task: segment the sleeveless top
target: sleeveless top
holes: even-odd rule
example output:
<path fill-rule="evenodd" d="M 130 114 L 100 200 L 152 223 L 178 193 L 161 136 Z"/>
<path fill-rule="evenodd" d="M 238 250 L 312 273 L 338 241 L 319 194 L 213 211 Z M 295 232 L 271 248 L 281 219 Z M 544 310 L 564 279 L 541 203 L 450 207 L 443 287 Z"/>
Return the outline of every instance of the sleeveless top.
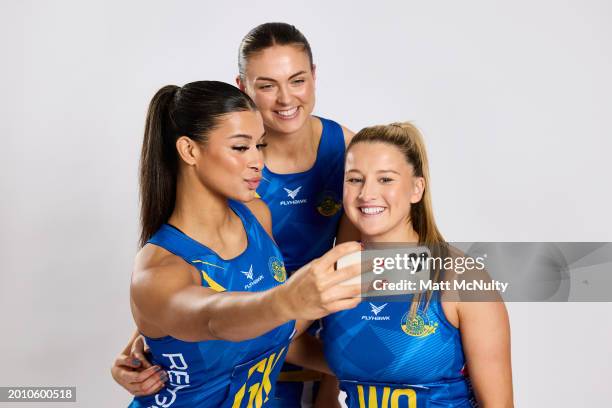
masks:
<path fill-rule="evenodd" d="M 299 173 L 277 174 L 265 167 L 262 172 L 262 180 L 257 190 L 258 195 L 269 207 L 272 215 L 273 235 L 280 248 L 286 263 L 287 270 L 291 273 L 312 260 L 319 257 L 332 248 L 342 211 L 342 194 L 343 190 L 345 145 L 342 127 L 337 123 L 331 120 L 320 118 L 323 128 L 315 162 L 311 169 Z"/>
<path fill-rule="evenodd" d="M 464 372 L 465 360 L 459 331 L 446 319 L 440 300 L 440 293 L 434 290 L 428 308 L 422 300 L 415 318 L 410 318 L 409 311 L 413 295 L 403 295 L 364 300 L 355 309 L 339 312 L 324 318 L 322 336 L 327 362 L 340 381 L 340 386 L 347 394 L 346 404 L 349 408 L 434 407 L 473 407 L 475 401 L 469 382 Z"/>
<path fill-rule="evenodd" d="M 272 399 L 275 382 L 287 352 L 287 347 L 294 330 L 294 320 L 253 339 L 237 342 L 218 340 L 208 340 L 196 342 L 187 342 L 168 336 L 161 338 L 145 337 L 152 354 L 152 363 L 160 365 L 168 375 L 168 380 L 164 388 L 154 395 L 134 398 L 130 407 L 156 407 L 171 408 L 194 407 L 263 407 Z M 241 218 L 248 240 L 246 251 L 234 258 L 227 260 L 223 259 L 213 251 L 168 224 L 162 226 L 148 242 L 159 246 L 180 257 L 200 271 L 202 286 L 218 291 L 262 291 L 282 284 L 287 276 L 280 251 L 252 213 L 244 204 L 229 200 L 230 208 Z"/>

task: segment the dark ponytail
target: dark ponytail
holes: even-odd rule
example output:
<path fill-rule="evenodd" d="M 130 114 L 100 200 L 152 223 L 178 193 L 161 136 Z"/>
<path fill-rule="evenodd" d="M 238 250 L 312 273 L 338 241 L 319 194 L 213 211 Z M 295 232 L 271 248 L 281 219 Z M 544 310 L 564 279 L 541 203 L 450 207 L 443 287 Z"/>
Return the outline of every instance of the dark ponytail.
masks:
<path fill-rule="evenodd" d="M 259 25 L 248 32 L 243 39 L 239 47 L 238 63 L 239 73 L 242 80 L 244 80 L 246 69 L 246 64 L 250 56 L 274 45 L 291 45 L 301 47 L 303 51 L 307 53 L 311 67 L 313 66 L 313 57 L 311 47 L 305 36 L 294 26 L 286 23 L 278 22 L 272 22 Z"/>
<path fill-rule="evenodd" d="M 209 132 L 216 128 L 220 116 L 234 112 L 256 110 L 256 105 L 248 96 L 232 85 L 216 81 L 199 81 L 187 84 L 181 88 L 174 85 L 167 85 L 160 89 L 151 100 L 147 115 L 140 162 L 140 188 L 141 210 L 140 218 L 141 224 L 140 244 L 142 247 L 171 215 L 175 205 L 178 170 L 178 156 L 176 148 L 176 140 L 182 136 L 187 136 L 199 143 L 205 143 Z"/>

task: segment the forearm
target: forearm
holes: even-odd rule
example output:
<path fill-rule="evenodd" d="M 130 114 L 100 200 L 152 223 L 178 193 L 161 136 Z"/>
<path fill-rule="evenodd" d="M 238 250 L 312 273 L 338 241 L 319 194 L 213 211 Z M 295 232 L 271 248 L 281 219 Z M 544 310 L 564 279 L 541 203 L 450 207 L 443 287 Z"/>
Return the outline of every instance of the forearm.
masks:
<path fill-rule="evenodd" d="M 131 351 L 133 343 L 140 334 L 138 330 L 136 329 L 131 336 L 125 348 L 123 349 L 122 354 L 129 355 Z"/>
<path fill-rule="evenodd" d="M 332 375 L 324 375 L 320 382 L 319 390 L 318 390 L 315 402 L 314 408 L 340 408 L 341 406 L 339 402 L 339 385 L 338 381 L 336 377 Z"/>
<path fill-rule="evenodd" d="M 210 302 L 210 317 L 208 321 L 208 328 L 213 336 L 219 339 L 235 341 L 240 341 L 260 336 L 281 325 L 291 320 L 290 316 L 282 313 L 277 295 L 277 291 L 273 289 L 264 292 L 252 293 L 225 293 L 217 300 Z"/>
<path fill-rule="evenodd" d="M 165 320 L 171 325 L 168 329 L 170 335 L 185 341 L 218 340 L 241 341 L 257 337 L 291 320 L 291 315 L 284 310 L 279 292 L 281 286 L 262 292 L 222 292 L 203 297 L 199 296 L 185 296 L 181 298 L 177 297 L 177 304 L 169 309 L 175 312 L 169 312 Z"/>
<path fill-rule="evenodd" d="M 290 345 L 286 359 L 290 363 L 314 370 L 333 375 L 324 357 L 322 342 L 306 333 L 296 338 Z"/>

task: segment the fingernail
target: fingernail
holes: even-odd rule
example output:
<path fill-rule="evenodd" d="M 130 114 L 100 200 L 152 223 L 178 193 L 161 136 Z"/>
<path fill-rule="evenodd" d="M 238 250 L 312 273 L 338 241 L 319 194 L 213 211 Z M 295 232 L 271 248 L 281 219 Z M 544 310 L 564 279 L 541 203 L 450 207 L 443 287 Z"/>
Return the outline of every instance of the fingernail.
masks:
<path fill-rule="evenodd" d="M 141 363 L 141 361 L 139 359 L 135 358 L 133 358 L 132 361 L 133 365 L 140 365 Z"/>
<path fill-rule="evenodd" d="M 154 372 L 158 371 L 162 368 L 160 366 L 154 366 Z"/>
<path fill-rule="evenodd" d="M 166 372 L 164 371 L 160 373 L 160 377 L 159 375 L 161 381 L 164 382 L 168 379 L 168 376 Z"/>

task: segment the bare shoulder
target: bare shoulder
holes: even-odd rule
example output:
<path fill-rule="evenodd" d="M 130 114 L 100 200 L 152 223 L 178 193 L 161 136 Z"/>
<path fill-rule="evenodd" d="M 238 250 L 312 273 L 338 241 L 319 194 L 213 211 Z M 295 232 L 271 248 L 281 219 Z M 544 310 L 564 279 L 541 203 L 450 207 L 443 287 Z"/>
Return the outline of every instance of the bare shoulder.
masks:
<path fill-rule="evenodd" d="M 160 285 L 165 285 L 171 282 L 178 284 L 185 284 L 194 281 L 193 276 L 196 269 L 178 256 L 157 245 L 147 244 L 138 253 L 135 259 L 131 282 L 131 290 L 133 295 L 143 292 L 149 291 Z"/>
<path fill-rule="evenodd" d="M 349 144 L 355 134 L 355 133 L 346 127 L 341 124 L 338 125 L 340 125 L 342 130 L 345 143 L 345 148 Z M 314 130 L 316 134 L 321 134 L 323 127 L 322 121 L 319 118 L 312 116 L 314 126 Z"/>
<path fill-rule="evenodd" d="M 341 125 L 344 137 L 345 143 L 345 147 L 348 146 L 353 137 L 354 137 L 355 133 L 349 129 L 342 125 Z"/>
<path fill-rule="evenodd" d="M 175 325 L 179 321 L 183 308 L 184 303 L 193 305 L 193 299 L 189 300 L 187 295 L 198 289 L 202 289 L 200 275 L 196 268 L 178 256 L 156 245 L 146 244 L 136 256 L 130 287 L 130 301 L 133 316 L 137 326 L 142 333 L 151 337 L 161 337 L 177 333 Z"/>
<path fill-rule="evenodd" d="M 448 321 L 456 328 L 460 328 L 460 321 L 458 307 L 461 298 L 459 293 L 450 283 L 456 281 L 460 277 L 452 266 L 451 268 L 445 268 L 442 278 L 443 282 L 448 282 L 449 284 L 447 289 L 442 292 L 441 302 L 443 311 Z M 459 249 L 451 245 L 447 246 L 448 251 L 447 256 L 455 260 L 466 255 Z"/>
<path fill-rule="evenodd" d="M 505 316 L 505 306 L 502 298 L 497 290 L 493 286 L 489 287 L 492 279 L 488 272 L 484 263 L 477 257 L 475 258 L 455 247 L 448 245 L 448 256 L 453 259 L 452 267 L 446 268 L 444 280 L 458 284 L 450 286 L 462 288 L 448 291 L 443 298 L 454 308 L 460 321 L 473 316 L 477 316 L 492 317 L 492 315 Z M 482 286 L 482 290 L 477 286 L 472 287 L 475 282 Z"/>
<path fill-rule="evenodd" d="M 271 213 L 266 203 L 261 199 L 257 198 L 245 204 L 254 215 L 259 222 L 264 228 L 272 238 L 272 220 Z"/>

